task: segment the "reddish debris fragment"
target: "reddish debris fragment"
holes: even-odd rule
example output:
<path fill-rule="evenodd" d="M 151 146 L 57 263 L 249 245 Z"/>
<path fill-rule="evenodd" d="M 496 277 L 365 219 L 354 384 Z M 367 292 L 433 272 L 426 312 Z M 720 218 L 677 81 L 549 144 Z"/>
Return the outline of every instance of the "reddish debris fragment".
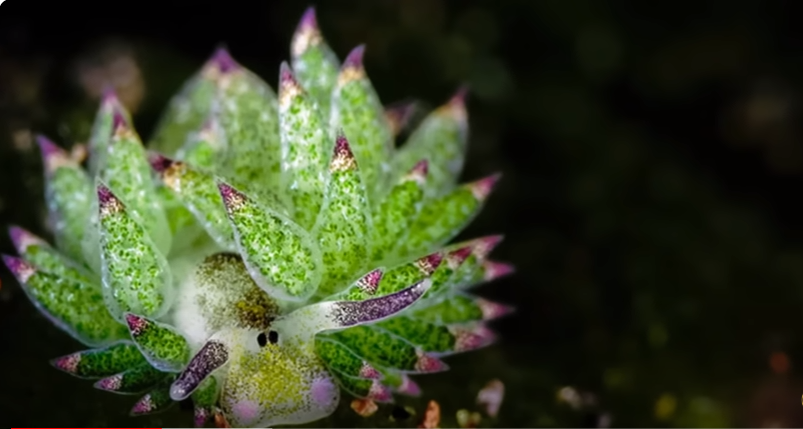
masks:
<path fill-rule="evenodd" d="M 375 413 L 378 409 L 378 405 L 374 401 L 370 399 L 354 399 L 351 403 L 351 408 L 359 415 L 363 417 L 369 417 Z"/>
<path fill-rule="evenodd" d="M 428 404 L 422 423 L 418 425 L 418 428 L 429 429 L 439 428 L 441 413 L 439 404 L 435 401 L 431 399 Z"/>

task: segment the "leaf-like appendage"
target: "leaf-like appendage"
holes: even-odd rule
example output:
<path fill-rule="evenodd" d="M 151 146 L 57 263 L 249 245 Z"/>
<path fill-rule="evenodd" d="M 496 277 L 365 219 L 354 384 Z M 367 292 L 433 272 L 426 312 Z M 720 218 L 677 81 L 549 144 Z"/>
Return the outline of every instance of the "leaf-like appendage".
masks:
<path fill-rule="evenodd" d="M 116 197 L 125 202 L 129 215 L 136 219 L 140 225 L 144 227 L 150 238 L 162 254 L 168 254 L 171 244 L 171 238 L 170 229 L 153 180 L 145 149 L 133 128 L 121 112 L 115 112 L 114 121 L 114 131 L 107 152 L 106 163 L 101 170 L 100 176 L 107 186 L 114 190 Z"/>
<path fill-rule="evenodd" d="M 187 163 L 196 168 L 211 172 L 217 172 L 224 163 L 227 151 L 227 145 L 225 133 L 221 125 L 217 114 L 211 113 L 200 129 L 190 134 L 184 144 L 176 153 L 176 159 Z"/>
<path fill-rule="evenodd" d="M 169 375 L 148 364 L 129 369 L 123 372 L 98 380 L 93 386 L 98 389 L 120 394 L 139 394 L 153 388 L 164 381 Z"/>
<path fill-rule="evenodd" d="M 223 172 L 225 177 L 229 177 L 240 183 L 259 183 L 261 187 L 277 187 L 280 183 L 281 144 L 279 134 L 278 101 L 273 89 L 258 76 L 231 60 L 232 66 L 220 74 L 215 80 L 217 91 L 216 100 L 220 124 L 223 128 L 228 146 Z"/>
<path fill-rule="evenodd" d="M 25 260 L 9 256 L 3 256 L 5 264 L 14 275 L 31 301 L 43 313 L 60 328 L 85 345 L 96 347 L 108 344 L 126 337 L 126 333 L 122 330 L 123 326 L 113 319 L 107 310 L 99 286 L 65 267 L 73 276 L 65 276 L 41 271 Z"/>
<path fill-rule="evenodd" d="M 146 365 L 147 361 L 135 344 L 129 341 L 121 341 L 103 348 L 88 350 L 67 355 L 52 360 L 51 364 L 56 368 L 77 377 L 94 379 L 112 376 L 128 369 Z"/>
<path fill-rule="evenodd" d="M 323 39 L 317 21 L 314 8 L 310 7 L 304 14 L 296 30 L 291 42 L 291 64 L 301 84 L 312 96 L 318 103 L 320 112 L 327 118 L 330 108 L 330 96 L 335 85 L 340 67 L 339 60 Z"/>
<path fill-rule="evenodd" d="M 438 108 L 427 117 L 411 135 L 408 140 L 396 153 L 393 170 L 397 176 L 401 176 L 411 169 L 415 163 L 422 159 L 427 159 L 430 164 L 429 178 L 427 184 L 427 195 L 437 197 L 449 192 L 456 184 L 463 167 L 468 133 L 467 126 L 467 114 L 465 108 L 465 90 L 460 90 L 448 103 Z"/>
<path fill-rule="evenodd" d="M 328 162 L 332 152 L 332 145 L 327 126 L 314 99 L 299 85 L 287 63 L 282 63 L 280 71 L 279 94 L 279 107 L 283 188 L 289 195 L 295 209 L 295 221 L 304 228 L 312 228 L 323 201 L 323 186 L 328 176 Z"/>
<path fill-rule="evenodd" d="M 423 373 L 439 372 L 447 369 L 446 365 L 434 357 L 426 354 L 414 344 L 386 330 L 377 328 L 377 326 L 360 326 L 325 336 L 327 340 L 341 344 L 346 348 L 366 361 L 383 367 L 396 369 L 401 371 Z"/>
<path fill-rule="evenodd" d="M 236 241 L 251 275 L 263 290 L 280 299 L 291 301 L 304 301 L 314 293 L 320 279 L 322 270 L 321 252 L 309 234 L 291 220 L 275 211 L 259 205 L 246 195 L 221 181 L 218 186 L 230 220 L 235 232 Z"/>
<path fill-rule="evenodd" d="M 483 330 L 479 331 L 460 326 L 442 326 L 404 316 L 395 318 L 380 322 L 377 326 L 403 338 L 419 347 L 424 351 L 441 355 L 446 355 L 476 349 L 490 345 L 495 339 L 489 331 Z"/>
<path fill-rule="evenodd" d="M 42 154 L 45 171 L 45 191 L 47 199 L 48 214 L 53 230 L 57 247 L 70 257 L 77 261 L 84 261 L 81 239 L 86 227 L 86 221 L 91 213 L 91 201 L 93 197 L 93 187 L 89 177 L 79 164 L 70 158 L 69 154 L 44 137 L 40 135 L 37 139 Z"/>
<path fill-rule="evenodd" d="M 395 256 L 395 251 L 399 241 L 405 237 L 420 211 L 425 194 L 426 178 L 428 167 L 428 162 L 424 160 L 416 164 L 389 192 L 379 203 L 373 219 L 373 228 L 371 232 L 372 250 L 372 260 L 376 262 L 386 261 L 390 257 Z"/>
<path fill-rule="evenodd" d="M 132 408 L 130 412 L 132 416 L 150 415 L 167 410 L 171 406 L 175 403 L 169 396 L 169 386 L 161 386 L 153 389 L 138 400 Z"/>
<path fill-rule="evenodd" d="M 190 359 L 190 348 L 185 338 L 179 333 L 172 326 L 130 313 L 125 313 L 125 319 L 132 338 L 151 365 L 159 370 L 167 372 L 177 372 L 183 369 Z"/>
<path fill-rule="evenodd" d="M 140 224 L 129 213 L 125 205 L 103 184 L 98 184 L 97 189 L 99 208 L 99 235 L 101 259 L 101 273 L 104 297 L 109 310 L 116 319 L 123 322 L 123 312 L 133 312 L 148 317 L 158 318 L 167 312 L 173 297 L 173 280 L 167 261 Z"/>
<path fill-rule="evenodd" d="M 330 175 L 326 185 L 323 204 L 312 233 L 321 245 L 325 270 L 318 294 L 320 296 L 327 296 L 346 287 L 353 278 L 353 273 L 358 272 L 367 264 L 370 250 L 368 246 L 369 232 L 371 225 L 370 211 L 364 185 L 361 180 L 356 162 L 346 137 L 342 134 L 338 134 L 329 167 Z"/>
<path fill-rule="evenodd" d="M 216 243 L 225 249 L 232 250 L 236 248 L 233 231 L 220 195 L 216 180 L 213 176 L 197 170 L 182 162 L 172 160 L 157 154 L 152 154 L 150 158 L 152 168 L 156 171 L 166 187 L 173 191 L 177 198 L 194 216 Z"/>
<path fill-rule="evenodd" d="M 172 97 L 155 131 L 149 144 L 150 149 L 163 153 L 174 154 L 178 148 L 187 141 L 189 136 L 200 128 L 209 115 L 212 108 L 215 91 L 215 85 L 214 80 L 229 69 L 232 65 L 230 56 L 225 49 L 220 48 L 216 50 L 210 58 L 196 74 L 187 81 L 176 95 Z"/>
<path fill-rule="evenodd" d="M 363 66 L 364 46 L 358 46 L 348 55 L 341 69 L 332 95 L 331 104 L 330 128 L 334 130 L 341 128 L 348 138 L 351 149 L 360 168 L 360 174 L 370 199 L 374 199 L 379 191 L 385 189 L 387 177 L 391 169 L 390 163 L 394 149 L 394 142 L 392 129 L 384 113 L 384 109 L 367 76 Z"/>
<path fill-rule="evenodd" d="M 410 228 L 409 233 L 402 244 L 400 252 L 401 255 L 417 254 L 433 250 L 441 246 L 456 236 L 478 213 L 500 176 L 494 175 L 458 187 L 446 195 L 424 205 L 419 216 Z"/>

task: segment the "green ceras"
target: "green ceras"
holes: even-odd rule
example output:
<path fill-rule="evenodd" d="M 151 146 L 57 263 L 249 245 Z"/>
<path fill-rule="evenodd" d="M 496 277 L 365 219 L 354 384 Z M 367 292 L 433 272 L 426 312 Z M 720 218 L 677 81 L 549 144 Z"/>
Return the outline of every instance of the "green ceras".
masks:
<path fill-rule="evenodd" d="M 467 288 L 510 273 L 511 266 L 487 259 L 501 236 L 448 244 L 476 215 L 497 179 L 496 175 L 467 184 L 457 184 L 464 157 L 468 126 L 463 91 L 425 118 L 400 149 L 394 139 L 406 121 L 405 109 L 383 109 L 362 65 L 362 46 L 353 50 L 341 65 L 321 36 L 312 8 L 303 17 L 292 42 L 292 65 L 281 65 L 278 94 L 220 49 L 172 100 L 147 152 L 124 109 L 111 92 L 105 93 L 92 130 L 88 171 L 45 137 L 38 138 L 45 164 L 47 200 L 55 247 L 17 226 L 9 230 L 20 256 L 3 258 L 35 306 L 89 349 L 53 360 L 55 367 L 79 377 L 94 379 L 99 390 L 142 395 L 131 414 L 151 414 L 190 397 L 194 403 L 196 426 L 221 418 L 233 426 L 258 427 L 309 422 L 333 413 L 343 389 L 355 397 L 390 402 L 394 393 L 418 395 L 418 388 L 408 375 L 446 370 L 440 357 L 489 345 L 494 337 L 484 322 L 509 312 L 509 308 L 469 294 Z"/>

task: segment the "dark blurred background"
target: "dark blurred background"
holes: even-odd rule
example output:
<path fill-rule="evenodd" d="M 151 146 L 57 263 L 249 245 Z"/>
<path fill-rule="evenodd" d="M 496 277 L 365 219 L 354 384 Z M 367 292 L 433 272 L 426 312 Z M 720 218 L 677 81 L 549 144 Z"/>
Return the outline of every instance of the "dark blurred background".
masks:
<path fill-rule="evenodd" d="M 505 383 L 505 396 L 498 418 L 484 416 L 479 426 L 801 427 L 803 383 L 798 367 L 803 361 L 803 204 L 803 138 L 800 109 L 803 80 L 803 39 L 793 1 L 731 0 L 342 0 L 315 2 L 324 36 L 341 58 L 357 44 L 367 43 L 366 68 L 384 103 L 413 98 L 430 109 L 444 102 L 461 83 L 470 84 L 471 141 L 465 181 L 503 170 L 503 182 L 464 237 L 503 232 L 508 237 L 493 255 L 519 267 L 516 275 L 483 287 L 481 294 L 518 306 L 518 314 L 497 323 L 503 339 L 493 348 L 448 359 L 451 372 L 417 378 L 425 391 L 419 400 L 403 400 L 418 413 L 405 421 L 389 421 L 390 406 L 365 421 L 345 405 L 333 418 L 310 426 L 413 426 L 419 424 L 428 399 L 441 403 L 443 427 L 455 427 L 457 409 L 476 410 L 476 392 L 494 377 Z M 41 164 L 31 133 L 43 132 L 66 146 L 85 141 L 104 81 L 112 81 L 143 135 L 148 136 L 167 100 L 222 42 L 236 59 L 276 86 L 279 62 L 287 58 L 291 34 L 309 1 L 109 2 L 9 0 L 0 5 L 0 224 L 15 223 L 45 236 Z M 191 412 L 176 407 L 164 414 L 132 420 L 126 414 L 135 398 L 110 395 L 50 368 L 46 361 L 81 347 L 38 315 L 4 268 L 0 301 L 0 426 L 70 427 L 187 426 Z M 13 254 L 10 240 L 2 235 L 0 251 Z"/>

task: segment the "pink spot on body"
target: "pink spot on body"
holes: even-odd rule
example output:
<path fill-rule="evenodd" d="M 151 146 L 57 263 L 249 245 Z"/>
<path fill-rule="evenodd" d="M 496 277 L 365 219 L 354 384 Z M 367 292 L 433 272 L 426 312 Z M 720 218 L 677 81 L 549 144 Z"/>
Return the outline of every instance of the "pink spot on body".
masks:
<path fill-rule="evenodd" d="M 247 426 L 256 421 L 261 415 L 261 407 L 256 401 L 244 400 L 235 403 L 232 407 L 232 411 L 238 422 Z"/>
<path fill-rule="evenodd" d="M 332 403 L 337 397 L 337 387 L 330 378 L 321 377 L 323 378 L 318 378 L 313 381 L 310 389 L 310 393 L 313 400 L 320 406 L 325 406 Z"/>

